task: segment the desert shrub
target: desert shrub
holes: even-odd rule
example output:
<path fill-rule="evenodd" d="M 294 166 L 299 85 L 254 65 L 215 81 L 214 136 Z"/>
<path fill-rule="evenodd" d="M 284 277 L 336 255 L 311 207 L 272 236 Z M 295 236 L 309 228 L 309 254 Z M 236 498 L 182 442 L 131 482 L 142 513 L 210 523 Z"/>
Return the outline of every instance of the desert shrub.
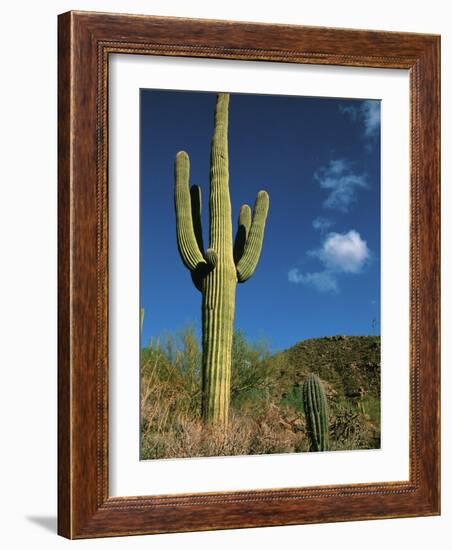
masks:
<path fill-rule="evenodd" d="M 370 420 L 369 416 L 361 412 L 357 409 L 351 406 L 342 406 L 335 411 L 335 414 L 330 424 L 330 429 L 332 445 L 332 450 L 362 449 L 375 448 L 379 448 L 379 429 L 378 432 Z"/>
<path fill-rule="evenodd" d="M 248 344 L 242 331 L 237 331 L 234 335 L 232 349 L 231 403 L 233 409 L 244 412 L 251 412 L 269 403 L 271 398 L 273 377 L 273 370 L 271 362 L 269 361 L 270 355 L 267 344 L 263 341 L 253 345 Z"/>

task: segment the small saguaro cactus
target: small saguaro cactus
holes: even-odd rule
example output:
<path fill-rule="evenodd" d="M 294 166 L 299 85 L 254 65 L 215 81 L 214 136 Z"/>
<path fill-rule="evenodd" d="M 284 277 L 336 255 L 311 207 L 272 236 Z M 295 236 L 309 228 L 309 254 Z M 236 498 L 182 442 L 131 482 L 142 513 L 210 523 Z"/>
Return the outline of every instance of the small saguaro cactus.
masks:
<path fill-rule="evenodd" d="M 303 396 L 303 403 L 307 424 L 308 434 L 311 446 L 311 451 L 325 451 L 329 450 L 329 443 L 328 410 L 326 397 L 322 382 L 317 375 L 311 373 L 305 380 L 302 388 Z"/>
<path fill-rule="evenodd" d="M 190 271 L 194 285 L 202 294 L 202 414 L 205 421 L 212 424 L 225 426 L 228 421 L 231 379 L 231 357 L 235 304 L 236 284 L 246 282 L 254 272 L 260 256 L 269 204 L 268 194 L 263 190 L 258 193 L 252 215 L 249 205 L 243 205 L 240 210 L 237 234 L 233 246 L 232 239 L 231 204 L 229 190 L 228 145 L 228 118 L 229 94 L 221 93 L 216 97 L 215 124 L 211 148 L 210 175 L 210 231 L 209 248 L 204 251 L 201 221 L 201 188 L 195 185 L 189 188 L 189 156 L 184 150 L 177 153 L 175 164 L 175 201 L 177 244 L 182 261 Z"/>

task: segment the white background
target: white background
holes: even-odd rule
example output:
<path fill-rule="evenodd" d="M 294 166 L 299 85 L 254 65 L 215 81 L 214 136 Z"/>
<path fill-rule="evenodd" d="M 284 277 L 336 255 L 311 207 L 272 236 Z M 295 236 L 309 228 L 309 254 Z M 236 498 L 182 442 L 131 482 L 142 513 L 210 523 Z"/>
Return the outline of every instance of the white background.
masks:
<path fill-rule="evenodd" d="M 120 54 L 112 57 L 109 64 L 110 78 L 109 192 L 110 208 L 110 339 L 109 405 L 114 414 L 110 416 L 110 494 L 114 496 L 204 492 L 407 480 L 409 475 L 408 454 L 409 320 L 409 74 L 404 70 L 329 67 L 223 60 L 166 58 Z M 318 96 L 353 97 L 381 99 L 382 137 L 382 233 L 381 237 L 382 343 L 382 440 L 380 450 L 337 452 L 317 454 L 301 453 L 247 457 L 216 457 L 175 460 L 138 460 L 140 425 L 137 415 L 140 396 L 138 360 L 139 354 L 139 181 L 139 90 L 146 87 L 159 89 L 172 88 L 186 90 L 227 90 L 233 92 Z M 394 201 L 392 190 L 395 181 L 401 201 Z"/>
<path fill-rule="evenodd" d="M 1 184 L 0 213 L 1 254 L 0 287 L 1 344 L 0 349 L 3 379 L 0 385 L 1 451 L 0 457 L 1 541 L 3 547 L 11 549 L 28 547 L 51 549 L 76 545 L 88 548 L 119 547 L 152 548 L 249 548 L 252 544 L 262 548 L 314 546 L 318 548 L 377 549 L 403 544 L 412 549 L 449 548 L 452 523 L 451 412 L 452 374 L 449 367 L 452 360 L 451 335 L 451 291 L 446 282 L 451 280 L 452 190 L 448 182 L 451 176 L 451 128 L 450 84 L 452 73 L 452 16 L 447 12 L 450 2 L 437 0 L 402 2 L 383 0 L 376 2 L 320 0 L 313 2 L 247 2 L 230 0 L 221 4 L 203 0 L 121 1 L 68 1 L 35 2 L 16 1 L 2 4 L 2 59 L 0 115 Z M 442 33 L 443 133 L 442 140 L 443 162 L 443 332 L 443 513 L 441 517 L 199 533 L 70 542 L 55 536 L 56 494 L 56 123 L 56 14 L 71 9 L 81 9 L 315 25 Z"/>

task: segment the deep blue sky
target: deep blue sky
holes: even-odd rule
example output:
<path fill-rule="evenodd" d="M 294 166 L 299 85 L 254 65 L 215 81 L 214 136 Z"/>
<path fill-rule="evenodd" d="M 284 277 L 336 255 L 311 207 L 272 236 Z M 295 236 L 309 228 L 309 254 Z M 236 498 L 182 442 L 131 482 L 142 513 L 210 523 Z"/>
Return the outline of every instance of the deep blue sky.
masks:
<path fill-rule="evenodd" d="M 237 287 L 235 328 L 243 330 L 250 341 L 265 337 L 274 350 L 284 349 L 303 339 L 337 334 L 360 335 L 380 333 L 380 105 L 378 101 L 241 94 L 231 94 L 229 116 L 230 193 L 232 202 L 234 232 L 240 206 L 246 202 L 252 206 L 259 189 L 266 189 L 270 196 L 270 207 L 261 258 L 253 278 Z M 214 93 L 141 90 L 141 303 L 145 310 L 142 341 L 145 346 L 149 339 L 194 324 L 199 335 L 201 295 L 193 286 L 189 273 L 183 265 L 177 250 L 173 193 L 173 162 L 178 150 L 187 150 L 191 161 L 191 182 L 202 186 L 204 243 L 208 245 L 209 159 L 216 97 Z"/>

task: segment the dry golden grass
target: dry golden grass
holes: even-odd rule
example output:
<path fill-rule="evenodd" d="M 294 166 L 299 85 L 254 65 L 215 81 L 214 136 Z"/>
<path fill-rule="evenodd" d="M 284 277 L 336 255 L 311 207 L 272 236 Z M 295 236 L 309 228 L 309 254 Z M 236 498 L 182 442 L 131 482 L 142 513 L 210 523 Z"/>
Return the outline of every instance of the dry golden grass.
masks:
<path fill-rule="evenodd" d="M 295 432 L 282 423 L 279 414 L 270 410 L 266 412 L 261 422 L 257 419 L 233 411 L 227 429 L 205 426 L 200 418 L 194 418 L 179 416 L 177 420 L 170 421 L 164 426 L 160 421 L 155 429 L 142 431 L 142 458 L 169 458 L 176 457 L 181 458 L 203 456 L 225 456 L 296 452 L 308 450 L 308 443 L 304 431 Z"/>

